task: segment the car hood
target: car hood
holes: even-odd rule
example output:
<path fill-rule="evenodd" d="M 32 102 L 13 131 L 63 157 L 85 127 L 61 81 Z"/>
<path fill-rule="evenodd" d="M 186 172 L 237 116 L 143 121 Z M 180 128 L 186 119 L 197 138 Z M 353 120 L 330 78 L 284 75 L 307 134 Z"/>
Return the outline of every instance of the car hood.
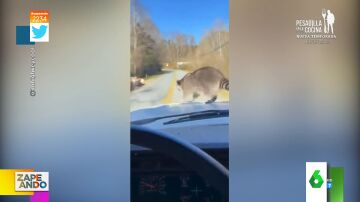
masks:
<path fill-rule="evenodd" d="M 131 122 L 147 119 L 155 118 L 159 117 L 175 115 L 182 114 L 198 112 L 210 110 L 228 110 L 229 108 L 229 103 L 227 102 L 216 102 L 207 104 L 195 102 L 188 102 L 190 103 L 175 104 L 165 105 L 149 108 L 141 109 L 134 111 L 131 112 Z M 165 122 L 165 118 L 164 120 L 159 120 L 159 122 Z M 149 124 L 144 124 L 144 126 L 149 126 Z"/>
<path fill-rule="evenodd" d="M 170 120 L 176 119 L 179 117 L 166 118 L 140 124 L 143 127 L 149 128 L 158 131 L 162 131 L 175 136 L 199 146 L 202 148 L 228 148 L 228 130 L 229 116 L 222 116 L 220 117 L 216 117 L 194 120 L 171 124 L 165 124 Z M 137 121 L 149 119 L 166 116 L 190 113 L 212 110 L 229 110 L 229 102 L 217 102 L 208 104 L 200 103 L 190 103 L 166 105 L 138 110 L 131 112 L 131 119 L 133 125 Z"/>
<path fill-rule="evenodd" d="M 195 102 L 191 102 L 187 103 L 177 104 L 172 104 L 153 107 L 149 108 L 141 109 L 134 111 L 131 112 L 131 121 L 134 121 L 138 120 L 158 117 L 163 116 L 181 114 L 185 113 L 198 112 L 208 110 L 228 110 L 229 108 L 229 103 L 227 102 L 216 102 L 207 104 Z"/>

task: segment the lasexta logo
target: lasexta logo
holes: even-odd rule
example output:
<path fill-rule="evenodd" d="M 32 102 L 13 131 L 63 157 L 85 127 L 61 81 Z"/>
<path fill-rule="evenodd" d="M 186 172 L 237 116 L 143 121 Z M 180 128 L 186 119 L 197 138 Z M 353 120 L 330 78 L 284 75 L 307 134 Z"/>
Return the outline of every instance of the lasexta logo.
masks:
<path fill-rule="evenodd" d="M 321 188 L 322 184 L 323 186 L 324 181 L 321 175 L 320 174 L 320 170 L 315 170 L 309 181 L 309 184 L 310 182 L 312 188 Z"/>

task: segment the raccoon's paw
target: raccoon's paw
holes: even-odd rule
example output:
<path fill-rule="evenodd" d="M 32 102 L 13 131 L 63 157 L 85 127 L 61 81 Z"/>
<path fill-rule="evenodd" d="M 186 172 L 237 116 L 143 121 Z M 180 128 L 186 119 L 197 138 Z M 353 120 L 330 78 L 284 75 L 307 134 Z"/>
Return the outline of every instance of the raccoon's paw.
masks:
<path fill-rule="evenodd" d="M 184 96 L 182 102 L 187 103 L 188 102 L 192 102 L 193 101 L 193 97 L 191 96 Z"/>
<path fill-rule="evenodd" d="M 213 96 L 210 100 L 206 101 L 206 104 L 208 104 L 216 101 L 217 97 L 218 96 Z"/>

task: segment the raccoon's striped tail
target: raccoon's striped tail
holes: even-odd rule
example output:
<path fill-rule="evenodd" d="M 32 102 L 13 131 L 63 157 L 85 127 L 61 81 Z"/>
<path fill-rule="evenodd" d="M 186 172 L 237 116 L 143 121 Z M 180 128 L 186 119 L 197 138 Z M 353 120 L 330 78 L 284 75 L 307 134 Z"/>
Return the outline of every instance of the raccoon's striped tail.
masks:
<path fill-rule="evenodd" d="M 220 84 L 219 88 L 220 86 L 220 89 L 224 89 L 229 91 L 229 80 L 225 78 L 223 78 L 222 80 L 221 78 Z"/>

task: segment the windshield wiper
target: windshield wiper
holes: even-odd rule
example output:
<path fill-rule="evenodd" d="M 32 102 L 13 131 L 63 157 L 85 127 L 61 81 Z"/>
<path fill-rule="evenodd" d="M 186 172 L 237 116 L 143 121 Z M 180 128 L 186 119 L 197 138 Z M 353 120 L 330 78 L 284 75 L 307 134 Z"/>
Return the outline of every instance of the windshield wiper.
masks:
<path fill-rule="evenodd" d="M 131 124 L 136 125 L 142 125 L 157 121 L 163 119 L 178 117 L 180 117 L 180 118 L 163 123 L 164 125 L 182 122 L 197 120 L 214 118 L 223 117 L 228 117 L 229 115 L 229 110 L 207 110 L 203 111 L 195 112 L 181 114 L 164 116 L 160 117 L 139 120 L 131 122 Z"/>
<path fill-rule="evenodd" d="M 227 110 L 211 110 L 207 111 L 204 111 L 203 113 L 187 115 L 177 119 L 169 121 L 163 123 L 164 125 L 178 123 L 190 121 L 200 120 L 205 119 L 215 118 L 224 117 L 228 117 L 229 115 L 229 111 Z"/>

